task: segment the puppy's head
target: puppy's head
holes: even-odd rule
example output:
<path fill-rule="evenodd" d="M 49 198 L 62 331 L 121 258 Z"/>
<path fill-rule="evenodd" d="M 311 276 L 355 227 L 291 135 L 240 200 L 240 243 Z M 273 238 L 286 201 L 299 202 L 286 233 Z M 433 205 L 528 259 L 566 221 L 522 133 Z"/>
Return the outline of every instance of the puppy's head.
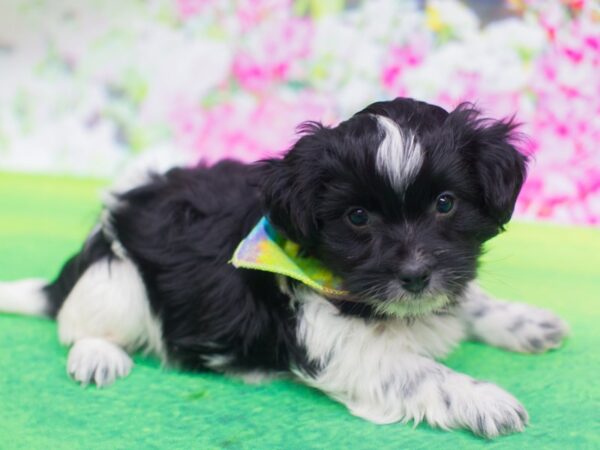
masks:
<path fill-rule="evenodd" d="M 517 197 L 525 177 L 526 158 L 513 147 L 513 123 L 483 119 L 472 106 L 464 105 L 449 113 L 439 107 L 408 99 L 397 99 L 393 101 L 374 103 L 332 129 L 313 122 L 300 128 L 303 135 L 283 159 L 267 160 L 263 166 L 262 197 L 265 210 L 271 221 L 279 230 L 325 264 L 344 280 L 344 288 L 351 293 L 352 300 L 368 304 L 380 314 L 414 316 L 441 309 L 456 298 L 474 277 L 482 244 L 499 232 L 511 217 Z"/>

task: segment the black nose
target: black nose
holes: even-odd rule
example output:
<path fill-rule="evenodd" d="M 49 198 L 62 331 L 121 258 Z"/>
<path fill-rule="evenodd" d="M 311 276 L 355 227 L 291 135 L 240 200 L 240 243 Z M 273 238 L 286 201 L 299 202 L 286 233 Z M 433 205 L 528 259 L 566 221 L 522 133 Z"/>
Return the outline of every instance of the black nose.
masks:
<path fill-rule="evenodd" d="M 412 293 L 419 293 L 423 291 L 428 284 L 430 277 L 430 273 L 422 271 L 423 272 L 406 273 L 401 276 L 400 280 L 403 288 L 408 291 Z"/>

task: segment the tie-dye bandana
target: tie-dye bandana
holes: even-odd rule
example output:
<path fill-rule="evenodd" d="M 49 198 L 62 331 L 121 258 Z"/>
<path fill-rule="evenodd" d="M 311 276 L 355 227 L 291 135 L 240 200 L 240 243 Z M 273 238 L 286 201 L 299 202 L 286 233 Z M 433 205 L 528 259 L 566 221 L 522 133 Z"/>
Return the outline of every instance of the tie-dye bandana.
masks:
<path fill-rule="evenodd" d="M 236 268 L 241 268 L 259 270 L 280 274 L 297 280 L 321 293 L 331 296 L 343 296 L 348 293 L 341 289 L 341 280 L 333 274 L 316 259 L 300 255 L 298 244 L 287 240 L 276 231 L 264 216 L 245 239 L 241 241 L 233 255 L 231 262 Z"/>

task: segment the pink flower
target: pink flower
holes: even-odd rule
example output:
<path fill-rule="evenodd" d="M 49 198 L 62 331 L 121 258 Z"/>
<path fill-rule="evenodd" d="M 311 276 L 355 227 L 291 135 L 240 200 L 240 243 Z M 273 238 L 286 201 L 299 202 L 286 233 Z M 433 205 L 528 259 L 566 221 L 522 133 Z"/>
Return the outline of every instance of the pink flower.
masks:
<path fill-rule="evenodd" d="M 280 23 L 272 24 L 260 34 L 259 40 L 250 48 L 241 48 L 234 58 L 231 74 L 243 89 L 251 91 L 264 91 L 270 88 L 273 84 L 287 81 L 295 75 L 300 77 L 298 63 L 308 55 L 311 41 L 311 24 L 304 19 L 290 18 Z"/>
<path fill-rule="evenodd" d="M 396 46 L 391 48 L 383 64 L 381 75 L 381 81 L 384 87 L 397 95 L 405 95 L 406 90 L 402 85 L 402 76 L 407 69 L 413 68 L 419 66 L 422 62 L 425 56 L 426 49 L 424 44 L 415 42 L 400 46 Z"/>
<path fill-rule="evenodd" d="M 268 21 L 277 22 L 289 18 L 293 4 L 292 0 L 240 0 L 235 2 L 235 15 L 243 33 L 247 33 L 261 24 Z"/>
<path fill-rule="evenodd" d="M 182 19 L 188 19 L 198 14 L 217 0 L 175 0 L 176 6 L 177 11 Z"/>
<path fill-rule="evenodd" d="M 279 97 L 254 98 L 248 102 L 235 102 L 225 103 L 206 110 L 186 105 L 179 105 L 172 115 L 172 122 L 177 141 L 198 155 L 198 159 L 211 162 L 224 158 L 231 158 L 246 161 L 252 161 L 286 150 L 295 141 L 295 129 L 301 122 L 311 119 L 317 120 L 323 117 L 326 111 L 324 104 L 311 95 L 305 94 L 294 99 L 286 99 Z"/>

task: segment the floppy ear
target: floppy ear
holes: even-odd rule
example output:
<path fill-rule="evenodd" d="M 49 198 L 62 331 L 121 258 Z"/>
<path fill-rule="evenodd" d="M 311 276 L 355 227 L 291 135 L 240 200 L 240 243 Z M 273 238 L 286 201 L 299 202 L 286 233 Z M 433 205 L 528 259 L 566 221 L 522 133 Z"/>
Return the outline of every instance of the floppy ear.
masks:
<path fill-rule="evenodd" d="M 476 165 L 484 199 L 484 203 L 491 215 L 501 227 L 509 221 L 513 213 L 518 195 L 525 180 L 526 172 L 527 157 L 518 151 L 512 143 L 512 133 L 515 128 L 514 124 L 510 122 L 496 122 L 480 131 L 480 144 L 479 157 Z"/>
<path fill-rule="evenodd" d="M 513 213 L 518 195 L 525 180 L 528 158 L 516 149 L 515 144 L 519 136 L 515 131 L 518 126 L 512 119 L 504 120 L 494 120 L 481 117 L 479 111 L 469 105 L 460 105 L 448 118 L 453 126 L 459 147 L 466 152 L 471 164 L 475 171 L 482 197 L 483 205 L 489 215 L 496 223 L 500 229 L 509 221 Z"/>
<path fill-rule="evenodd" d="M 300 244 L 306 248 L 310 247 L 318 229 L 318 220 L 315 212 L 319 188 L 322 184 L 320 178 L 321 170 L 320 165 L 321 157 L 325 150 L 319 136 L 326 128 L 315 122 L 310 122 L 302 125 L 298 130 L 304 134 L 282 159 L 271 159 L 262 161 L 259 165 L 261 198 L 263 208 L 271 223 L 288 238 Z"/>

